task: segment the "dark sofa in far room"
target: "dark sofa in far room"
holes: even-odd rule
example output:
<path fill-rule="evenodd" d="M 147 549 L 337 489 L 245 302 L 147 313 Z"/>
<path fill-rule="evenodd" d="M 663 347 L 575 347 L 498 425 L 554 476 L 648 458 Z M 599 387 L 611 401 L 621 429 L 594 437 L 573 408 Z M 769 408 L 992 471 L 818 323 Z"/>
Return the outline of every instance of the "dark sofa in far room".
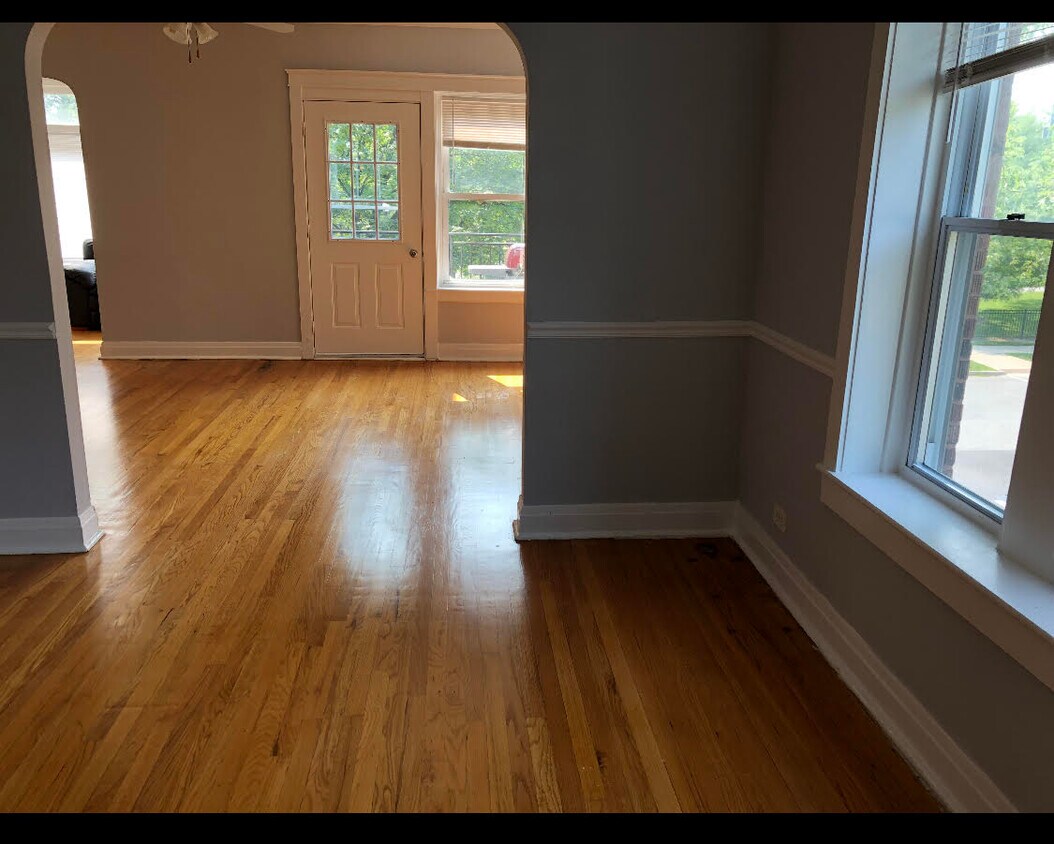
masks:
<path fill-rule="evenodd" d="M 83 261 L 63 261 L 71 327 L 92 330 L 101 330 L 101 323 L 97 288 L 96 267 L 94 256 L 93 239 L 87 239 L 83 245 Z"/>

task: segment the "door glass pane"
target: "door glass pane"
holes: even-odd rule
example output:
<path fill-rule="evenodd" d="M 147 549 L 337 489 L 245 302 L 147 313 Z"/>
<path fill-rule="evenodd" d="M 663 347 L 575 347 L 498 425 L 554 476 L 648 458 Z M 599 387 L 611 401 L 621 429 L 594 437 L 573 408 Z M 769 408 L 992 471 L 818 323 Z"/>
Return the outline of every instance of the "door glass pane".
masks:
<path fill-rule="evenodd" d="M 354 169 L 354 195 L 356 199 L 373 199 L 375 195 L 375 165 L 357 163 L 353 165 Z"/>
<path fill-rule="evenodd" d="M 376 127 L 376 133 L 377 153 L 376 160 L 386 162 L 398 162 L 398 154 L 397 131 L 396 125 L 388 124 L 378 124 Z"/>
<path fill-rule="evenodd" d="M 346 123 L 328 124 L 328 156 L 330 161 L 345 161 L 350 160 L 350 126 Z"/>
<path fill-rule="evenodd" d="M 916 460 L 1001 510 L 1005 507 L 1051 254 L 1051 241 L 1044 239 L 950 231 L 941 276 L 934 344 L 929 368 Z"/>
<path fill-rule="evenodd" d="M 488 201 L 450 200 L 448 204 L 449 242 L 449 263 L 450 277 L 454 279 L 476 279 L 509 280 L 523 277 L 525 267 L 524 256 L 524 203 L 520 201 Z"/>
<path fill-rule="evenodd" d="M 397 203 L 381 203 L 378 207 L 378 219 L 379 239 L 384 240 L 399 240 L 399 207 Z"/>
<path fill-rule="evenodd" d="M 330 177 L 330 199 L 334 200 L 351 199 L 351 165 L 347 163 L 330 163 L 329 167 Z"/>
<path fill-rule="evenodd" d="M 355 204 L 355 235 L 357 239 L 377 239 L 376 222 L 376 207 L 374 203 L 364 204 Z"/>
<path fill-rule="evenodd" d="M 398 178 L 398 164 L 377 164 L 377 179 L 378 185 L 377 194 L 379 199 L 384 200 L 393 200 L 397 201 L 399 197 Z"/>
<path fill-rule="evenodd" d="M 330 206 L 330 227 L 332 239 L 351 239 L 354 235 L 352 204 L 348 203 L 332 202 Z"/>
<path fill-rule="evenodd" d="M 357 161 L 372 162 L 374 158 L 374 139 L 373 124 L 354 123 L 352 127 L 352 144 L 353 160 Z"/>

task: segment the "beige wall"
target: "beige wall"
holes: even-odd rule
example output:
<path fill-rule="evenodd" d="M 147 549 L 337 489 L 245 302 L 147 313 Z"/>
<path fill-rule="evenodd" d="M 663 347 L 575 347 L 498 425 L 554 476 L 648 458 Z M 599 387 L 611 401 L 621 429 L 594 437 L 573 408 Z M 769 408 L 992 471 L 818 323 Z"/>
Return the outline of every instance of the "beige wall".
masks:
<path fill-rule="evenodd" d="M 439 343 L 523 343 L 524 334 L 523 303 L 513 303 L 441 302 L 439 308 Z"/>
<path fill-rule="evenodd" d="M 512 40 L 501 30 L 301 24 L 293 35 L 279 35 L 241 24 L 216 24 L 221 37 L 202 49 L 202 58 L 188 65 L 185 49 L 164 38 L 159 24 L 57 24 L 44 49 L 43 72 L 70 85 L 78 96 L 105 335 L 111 340 L 200 341 L 299 341 L 299 322 L 286 68 L 311 68 L 522 75 L 521 58 Z M 522 338 L 522 316 L 513 317 L 508 306 L 458 306 L 441 310 L 440 335 L 444 342 L 472 342 L 474 338 L 514 341 Z M 452 325 L 441 324 L 449 313 Z"/>

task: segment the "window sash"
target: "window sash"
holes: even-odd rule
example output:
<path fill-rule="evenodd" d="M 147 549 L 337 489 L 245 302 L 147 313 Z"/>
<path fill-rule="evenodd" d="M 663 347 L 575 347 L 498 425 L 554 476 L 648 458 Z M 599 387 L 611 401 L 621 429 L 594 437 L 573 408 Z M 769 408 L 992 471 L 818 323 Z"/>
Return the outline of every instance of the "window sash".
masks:
<path fill-rule="evenodd" d="M 945 292 L 943 280 L 951 234 L 957 232 L 979 235 L 1000 235 L 1051 241 L 1054 248 L 1054 223 L 1014 220 L 961 217 L 944 217 L 941 221 L 936 260 L 933 270 L 929 305 L 927 313 L 922 356 L 920 361 L 909 445 L 905 463 L 907 467 L 999 523 L 1003 522 L 1004 510 L 980 496 L 970 489 L 926 465 L 920 457 L 921 446 L 929 425 L 931 410 L 927 407 L 938 387 L 932 382 L 939 376 L 935 365 L 948 348 L 947 339 L 942 339 L 941 347 L 937 348 L 936 339 L 942 317 L 941 301 Z M 1010 479 L 1010 490 L 1015 485 L 1013 472 Z M 1054 270 L 1054 258 L 1047 275 Z"/>
<path fill-rule="evenodd" d="M 488 202 L 525 202 L 525 194 L 495 194 L 468 192 L 450 192 L 450 147 L 445 145 L 441 147 L 439 164 L 442 172 L 441 190 L 439 193 L 438 226 L 440 238 L 438 253 L 439 286 L 449 288 L 455 287 L 496 288 L 523 290 L 523 278 L 498 279 L 453 279 L 450 273 L 450 243 L 449 202 L 453 200 Z"/>

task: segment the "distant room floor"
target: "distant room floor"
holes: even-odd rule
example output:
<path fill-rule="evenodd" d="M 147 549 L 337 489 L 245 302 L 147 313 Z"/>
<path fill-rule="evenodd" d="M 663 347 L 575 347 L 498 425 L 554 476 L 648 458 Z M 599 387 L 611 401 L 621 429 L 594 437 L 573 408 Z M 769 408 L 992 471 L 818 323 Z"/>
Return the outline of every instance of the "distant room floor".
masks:
<path fill-rule="evenodd" d="M 513 542 L 510 527 L 519 490 L 521 396 L 518 365 L 384 362 L 100 361 L 93 342 L 75 345 L 92 492 L 106 536 L 86 556 L 5 558 L 0 564 L 0 810 L 935 810 L 937 805 L 731 540 Z"/>

